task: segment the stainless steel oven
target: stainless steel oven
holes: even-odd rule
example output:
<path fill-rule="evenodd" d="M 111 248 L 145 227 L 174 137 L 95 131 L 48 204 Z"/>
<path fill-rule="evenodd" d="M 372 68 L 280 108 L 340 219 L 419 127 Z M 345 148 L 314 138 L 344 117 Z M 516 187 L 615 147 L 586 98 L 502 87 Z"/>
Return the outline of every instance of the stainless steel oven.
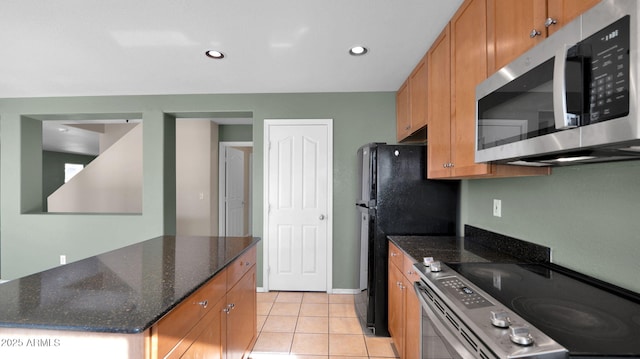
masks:
<path fill-rule="evenodd" d="M 424 284 L 420 282 L 414 282 L 414 288 L 422 305 L 421 334 L 421 355 L 422 359 L 458 359 L 475 358 L 476 356 L 469 351 L 464 344 L 457 330 L 453 329 L 441 315 L 436 314 L 436 312 L 441 313 L 443 308 L 443 304 L 435 304 L 439 302 L 434 297 L 433 292 Z"/>
<path fill-rule="evenodd" d="M 438 271 L 434 271 L 420 263 L 414 265 L 422 280 L 413 285 L 422 305 L 422 359 L 462 358 L 497 359 L 522 358 L 536 359 L 597 358 L 640 358 L 640 295 L 616 287 L 550 263 L 508 263 L 476 262 L 477 263 L 443 263 Z"/>
<path fill-rule="evenodd" d="M 421 275 L 422 281 L 414 283 L 414 288 L 422 305 L 422 323 L 421 327 L 422 345 L 422 359 L 499 359 L 516 358 L 561 359 L 567 358 L 567 350 L 549 337 L 512 312 L 461 276 L 443 263 L 440 271 L 434 272 L 418 263 L 415 267 Z"/>

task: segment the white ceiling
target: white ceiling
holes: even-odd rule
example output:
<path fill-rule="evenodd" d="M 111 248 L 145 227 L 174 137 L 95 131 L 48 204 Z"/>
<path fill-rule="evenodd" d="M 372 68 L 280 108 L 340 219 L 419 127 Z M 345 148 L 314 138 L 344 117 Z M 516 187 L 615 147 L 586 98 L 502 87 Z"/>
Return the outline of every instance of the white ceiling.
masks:
<path fill-rule="evenodd" d="M 353 92 L 397 90 L 463 0 L 138 0 L 0 0 L 0 98 L 54 96 L 223 93 Z M 358 44 L 367 46 L 370 53 L 360 57 L 348 56 L 348 48 Z M 203 56 L 207 49 L 217 49 L 227 54 L 224 60 L 214 60 Z"/>

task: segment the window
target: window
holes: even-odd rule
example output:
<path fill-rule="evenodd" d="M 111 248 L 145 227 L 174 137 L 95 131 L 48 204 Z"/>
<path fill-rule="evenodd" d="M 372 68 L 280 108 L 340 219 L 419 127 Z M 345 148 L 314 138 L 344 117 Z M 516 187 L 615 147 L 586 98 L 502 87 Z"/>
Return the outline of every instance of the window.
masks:
<path fill-rule="evenodd" d="M 77 174 L 84 168 L 84 164 L 65 163 L 65 177 L 64 182 L 66 183 Z"/>

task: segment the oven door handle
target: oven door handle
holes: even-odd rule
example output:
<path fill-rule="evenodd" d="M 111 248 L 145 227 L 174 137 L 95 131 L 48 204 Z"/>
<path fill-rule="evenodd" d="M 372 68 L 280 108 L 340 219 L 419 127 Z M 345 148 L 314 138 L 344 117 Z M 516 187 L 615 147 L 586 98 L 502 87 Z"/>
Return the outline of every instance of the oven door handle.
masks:
<path fill-rule="evenodd" d="M 566 77 L 566 68 L 568 45 L 563 45 L 556 53 L 554 60 L 553 85 L 553 104 L 555 124 L 555 128 L 559 130 L 564 130 L 574 128 L 579 126 L 579 116 L 568 112 L 567 110 Z"/>
<path fill-rule="evenodd" d="M 474 358 L 478 357 L 476 353 L 473 353 L 468 350 L 461 341 L 459 337 L 455 336 L 449 328 L 443 323 L 441 318 L 437 315 L 428 303 L 428 299 L 424 298 L 427 296 L 425 286 L 420 282 L 416 281 L 414 284 L 414 289 L 422 306 L 434 327 L 437 333 L 441 335 L 448 345 L 448 347 L 455 351 L 458 356 L 459 354 L 459 359 Z"/>

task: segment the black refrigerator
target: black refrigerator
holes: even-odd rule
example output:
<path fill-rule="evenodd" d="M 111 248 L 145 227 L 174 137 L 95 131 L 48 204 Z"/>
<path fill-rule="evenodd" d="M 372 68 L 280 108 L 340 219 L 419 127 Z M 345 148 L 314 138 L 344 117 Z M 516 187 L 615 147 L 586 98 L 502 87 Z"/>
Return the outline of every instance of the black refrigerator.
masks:
<path fill-rule="evenodd" d="M 358 149 L 359 189 L 356 205 L 359 213 L 358 221 L 360 250 L 360 293 L 356 301 L 356 309 L 362 325 L 371 329 L 376 336 L 389 336 L 387 325 L 387 300 L 388 242 L 387 235 L 455 235 L 458 211 L 459 193 L 459 180 L 426 180 L 426 145 L 390 145 L 382 143 L 370 143 Z"/>

